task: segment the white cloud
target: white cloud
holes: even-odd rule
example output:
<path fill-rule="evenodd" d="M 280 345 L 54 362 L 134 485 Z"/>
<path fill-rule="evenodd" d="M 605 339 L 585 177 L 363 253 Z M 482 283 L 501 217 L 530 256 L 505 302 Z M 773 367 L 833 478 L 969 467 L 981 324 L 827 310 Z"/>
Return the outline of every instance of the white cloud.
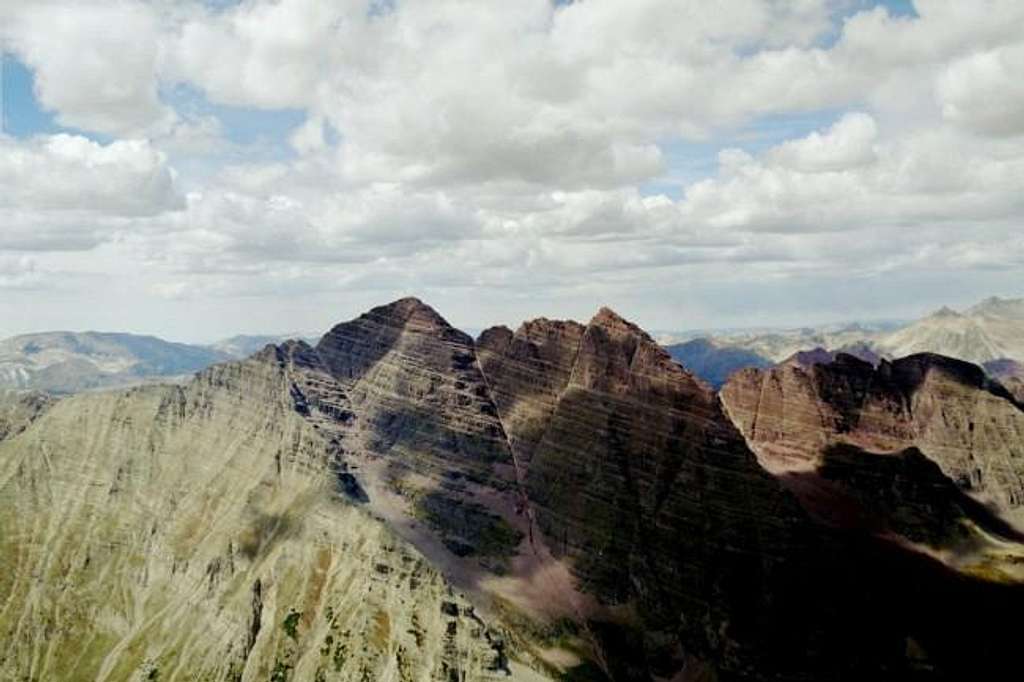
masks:
<path fill-rule="evenodd" d="M 0 183 L 5 189 L 0 195 L 0 209 L 16 209 L 42 212 L 61 211 L 91 212 L 106 216 L 135 216 L 150 215 L 183 207 L 183 201 L 176 191 L 173 173 L 167 164 L 165 156 L 145 140 L 120 140 L 104 145 L 80 136 L 58 134 L 21 142 L 0 136 Z"/>
<path fill-rule="evenodd" d="M 0 290 L 25 290 L 38 288 L 44 283 L 43 274 L 39 269 L 35 260 L 28 257 L 12 257 L 0 255 Z"/>
<path fill-rule="evenodd" d="M 0 10 L 0 19 L 4 24 L 0 32 L 15 54 L 35 71 L 35 93 L 44 108 L 55 111 L 59 122 L 67 126 L 115 135 L 132 134 L 173 123 L 174 112 L 160 102 L 158 94 L 159 19 L 151 5 L 126 0 L 74 2 L 43 0 L 38 2 L 15 3 Z"/>
<path fill-rule="evenodd" d="M 773 163 L 802 172 L 817 172 L 840 171 L 866 165 L 875 160 L 874 145 L 878 135 L 877 125 L 870 115 L 862 113 L 851 113 L 845 115 L 824 133 L 813 132 L 806 137 L 785 142 L 772 149 L 768 156 Z"/>
<path fill-rule="evenodd" d="M 904 138 L 876 142 L 874 126 L 867 117 L 854 115 L 845 117 L 825 133 L 812 133 L 804 138 L 786 142 L 757 157 L 735 149 L 721 152 L 719 177 L 697 182 L 687 188 L 681 208 L 687 219 L 718 229 L 775 233 L 798 232 L 831 232 L 883 225 L 892 227 L 942 224 L 966 234 L 974 224 L 992 221 L 1015 221 L 1024 209 L 1024 143 L 1014 142 L 981 144 L 972 137 L 944 129 L 923 130 Z"/>
<path fill-rule="evenodd" d="M 950 63 L 938 79 L 937 92 L 943 116 L 950 121 L 982 134 L 1001 135 L 1024 135 L 1024 80 L 1021 76 L 1024 71 L 1024 42 L 1017 45 L 973 54 Z"/>
<path fill-rule="evenodd" d="M 836 9 L 853 4 L 828 0 L 738 0 L 724 4 L 692 0 L 589 0 L 561 6 L 547 0 L 402 2 L 371 12 L 367 0 L 249 0 L 216 10 L 197 2 L 119 0 L 110 3 L 47 0 L 0 8 L 1 38 L 36 72 L 40 100 L 66 124 L 116 136 L 110 145 L 71 135 L 1 143 L 0 251 L 109 248 L 108 259 L 146 267 L 145 276 L 126 265 L 122 277 L 163 300 L 196 299 L 205 295 L 304 298 L 318 292 L 451 290 L 477 286 L 491 300 L 550 292 L 608 296 L 623 286 L 664 301 L 685 286 L 822 277 L 875 277 L 883 273 L 1024 268 L 1017 232 L 1024 209 L 1024 92 L 1017 76 L 1024 66 L 1024 2 L 916 0 L 917 17 L 897 17 L 878 7 L 834 23 Z M 307 122 L 279 136 L 297 157 L 254 163 L 223 140 L 232 133 L 206 109 L 174 111 L 160 93 L 196 91 L 218 106 L 304 109 Z M 683 172 L 686 150 L 718 160 L 717 169 Z M 679 199 L 650 193 L 684 176 Z"/>

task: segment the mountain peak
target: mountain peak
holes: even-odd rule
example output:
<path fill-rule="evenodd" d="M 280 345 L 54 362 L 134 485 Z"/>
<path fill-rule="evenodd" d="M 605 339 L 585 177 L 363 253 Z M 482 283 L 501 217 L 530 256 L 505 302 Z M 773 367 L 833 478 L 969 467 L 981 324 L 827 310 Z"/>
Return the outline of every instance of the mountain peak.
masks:
<path fill-rule="evenodd" d="M 589 325 L 606 329 L 639 334 L 645 336 L 649 336 L 641 328 L 621 316 L 609 307 L 601 307 L 590 321 Z"/>
<path fill-rule="evenodd" d="M 993 296 L 986 299 L 969 309 L 969 314 L 974 315 L 985 315 L 991 317 L 996 317 L 1014 319 L 1024 319 L 1024 298 L 1019 299 L 1003 298 L 997 296 Z"/>
<path fill-rule="evenodd" d="M 955 318 L 962 317 L 962 315 L 948 306 L 944 306 L 931 314 L 930 317 L 935 318 Z"/>

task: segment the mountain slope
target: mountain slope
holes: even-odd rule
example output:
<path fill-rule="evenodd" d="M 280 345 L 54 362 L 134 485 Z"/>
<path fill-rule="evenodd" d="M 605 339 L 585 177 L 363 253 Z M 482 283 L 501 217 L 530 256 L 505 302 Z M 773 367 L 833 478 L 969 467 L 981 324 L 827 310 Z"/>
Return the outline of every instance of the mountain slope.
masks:
<path fill-rule="evenodd" d="M 1009 358 L 1024 361 L 1024 299 L 1003 299 L 992 297 L 960 314 L 946 307 L 925 318 L 879 339 L 877 345 L 881 351 L 893 357 L 901 357 L 923 352 L 936 353 L 980 364 L 1001 358 Z"/>
<path fill-rule="evenodd" d="M 50 396 L 40 393 L 28 393 L 0 392 L 0 441 L 17 435 L 27 429 L 30 425 L 50 408 L 55 401 Z"/>
<path fill-rule="evenodd" d="M 981 501 L 991 505 L 1011 519 L 1024 520 L 1024 411 L 1003 386 L 987 378 L 981 368 L 962 361 L 931 354 L 920 354 L 890 362 L 884 361 L 876 368 L 852 356 L 840 355 L 833 363 L 803 367 L 785 364 L 769 370 L 746 370 L 735 375 L 722 391 L 722 398 L 732 418 L 768 468 L 778 471 L 801 470 L 820 466 L 829 447 L 837 443 L 846 443 L 875 452 L 897 452 L 914 446 L 939 465 L 943 473 Z"/>
<path fill-rule="evenodd" d="M 699 338 L 683 343 L 666 346 L 666 351 L 686 368 L 707 382 L 714 388 L 720 388 L 732 373 L 740 369 L 751 367 L 763 368 L 772 365 L 771 361 L 752 351 L 736 347 L 726 346 L 707 338 Z"/>
<path fill-rule="evenodd" d="M 316 343 L 317 339 L 298 334 L 290 335 L 238 335 L 221 340 L 208 347 L 228 358 L 237 359 L 244 359 L 257 352 L 268 345 L 281 344 L 291 339 L 299 339 L 309 343 Z"/>
<path fill-rule="evenodd" d="M 403 299 L 336 326 L 314 347 L 300 340 L 266 348 L 249 360 L 213 366 L 184 386 L 161 386 L 64 398 L 0 447 L 0 630 L 13 645 L 0 652 L 0 677 L 41 679 L 282 680 L 527 680 L 898 680 L 978 673 L 1012 658 L 1014 632 L 996 626 L 1024 606 L 1013 574 L 950 562 L 870 532 L 839 532 L 803 508 L 788 483 L 762 468 L 712 391 L 681 367 L 642 330 L 605 308 L 585 324 L 541 320 L 486 331 L 475 342 L 417 299 Z M 915 494 L 939 488 L 949 519 L 972 513 L 910 455 L 896 471 Z"/>
<path fill-rule="evenodd" d="M 70 393 L 99 388 L 139 384 L 154 380 L 180 378 L 227 359 L 227 355 L 208 348 L 164 341 L 155 337 L 126 334 L 87 332 L 83 333 L 54 332 L 19 336 L 0 341 L 0 389 L 37 390 L 59 393 Z"/>
<path fill-rule="evenodd" d="M 294 408 L 287 375 L 276 365 L 257 359 L 207 370 L 185 387 L 156 387 L 72 397 L 61 401 L 25 432 L 0 444 L 0 626 L 6 645 L 0 656 L 0 676 L 6 679 L 209 680 L 500 679 L 507 664 L 502 642 L 426 562 L 381 523 L 343 500 L 328 443 Z"/>

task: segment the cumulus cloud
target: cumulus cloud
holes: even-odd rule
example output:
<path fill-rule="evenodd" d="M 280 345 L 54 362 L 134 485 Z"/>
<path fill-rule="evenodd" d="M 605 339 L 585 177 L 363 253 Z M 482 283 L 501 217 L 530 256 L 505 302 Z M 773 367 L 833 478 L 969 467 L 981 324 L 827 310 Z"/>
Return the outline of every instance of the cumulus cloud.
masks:
<path fill-rule="evenodd" d="M 877 142 L 874 122 L 865 115 L 847 115 L 827 131 L 780 144 L 758 157 L 734 148 L 721 152 L 719 175 L 687 186 L 681 209 L 687 218 L 716 228 L 774 233 L 840 231 L 880 225 L 893 226 L 934 223 L 950 224 L 964 231 L 977 222 L 1014 220 L 1024 207 L 1021 197 L 1024 166 L 1021 143 L 979 144 L 975 139 L 949 130 L 927 129 L 903 138 Z"/>
<path fill-rule="evenodd" d="M 40 211 L 85 211 L 111 216 L 133 216 L 150 215 L 183 207 L 183 202 L 176 189 L 173 173 L 166 162 L 166 157 L 145 140 L 120 140 L 104 145 L 81 136 L 59 134 L 36 138 L 26 143 L 0 137 L 0 180 L 5 190 L 0 196 L 0 209 L 16 209 Z"/>
<path fill-rule="evenodd" d="M 938 78 L 937 93 L 943 116 L 954 123 L 983 134 L 1006 136 L 1024 134 L 1024 81 L 1020 76 L 1024 71 L 1024 43 L 1016 45 L 973 54 L 950 63 Z"/>
<path fill-rule="evenodd" d="M 0 290 L 24 290 L 37 288 L 43 284 L 43 274 L 39 269 L 35 260 L 24 256 L 20 257 L 10 257 L 0 256 Z"/>
<path fill-rule="evenodd" d="M 159 18 L 151 5 L 123 0 L 112 2 L 74 2 L 43 0 L 38 2 L 8 4 L 0 13 L 4 25 L 0 32 L 12 51 L 35 72 L 35 92 L 42 106 L 55 112 L 58 121 L 67 126 L 115 135 L 132 134 L 173 122 L 174 112 L 161 103 L 158 93 Z"/>
<path fill-rule="evenodd" d="M 166 300 L 219 296 L 307 295 L 315 291 L 446 291 L 475 286 L 496 297 L 554 292 L 603 296 L 623 285 L 658 296 L 692 282 L 769 282 L 806 277 L 864 277 L 947 268 L 1023 269 L 1018 232 L 1024 206 L 1024 91 L 1016 75 L 1024 68 L 1024 3 L 1008 0 L 973 3 L 915 0 L 916 16 L 896 16 L 879 6 L 842 17 L 852 4 L 827 0 L 741 0 L 718 4 L 695 0 L 408 2 L 257 0 L 222 5 L 164 0 L 71 3 L 63 0 L 0 7 L 0 40 L 35 72 L 38 99 L 61 123 L 114 138 L 102 144 L 74 134 L 0 143 L 0 179 L 9 190 L 0 197 L 0 250 L 67 250 L 109 245 L 122 260 L 148 267 L 145 291 Z M 277 131 L 288 153 L 269 161 L 247 161 L 225 151 L 226 123 L 215 116 L 226 105 L 243 117 L 247 109 L 301 109 L 307 120 L 293 129 Z M 168 92 L 202 92 L 203 110 L 190 112 Z M 705 155 L 684 171 L 689 148 Z"/>

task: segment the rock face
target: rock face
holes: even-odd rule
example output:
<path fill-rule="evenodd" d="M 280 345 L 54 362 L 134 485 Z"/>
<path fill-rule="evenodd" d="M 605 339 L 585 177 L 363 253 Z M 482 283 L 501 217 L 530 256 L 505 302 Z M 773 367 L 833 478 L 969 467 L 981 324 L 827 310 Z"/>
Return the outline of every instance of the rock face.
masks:
<path fill-rule="evenodd" d="M 683 343 L 667 346 L 666 351 L 686 368 L 718 390 L 733 372 L 749 367 L 762 368 L 771 366 L 772 362 L 752 351 L 719 343 L 707 338 L 699 338 Z"/>
<path fill-rule="evenodd" d="M 485 331 L 479 342 L 481 363 L 502 415 L 509 410 L 520 416 L 505 424 L 515 451 L 523 450 L 522 475 L 538 539 L 569 563 L 577 585 L 606 607 L 591 622 L 612 679 L 669 678 L 708 660 L 721 679 L 905 679 L 939 664 L 955 670 L 956 662 L 940 661 L 949 633 L 975 640 L 955 619 L 931 631 L 940 618 L 929 605 L 946 591 L 968 600 L 943 568 L 923 567 L 888 545 L 863 536 L 836 534 L 811 522 L 786 486 L 762 469 L 724 413 L 714 393 L 681 368 L 643 332 L 610 311 L 602 310 L 586 327 L 538 319 L 514 332 L 500 328 Z M 920 661 L 906 658 L 907 641 L 922 650 Z M 986 592 L 976 598 L 989 604 L 995 598 Z M 921 576 L 913 591 L 906 589 L 913 576 Z"/>
<path fill-rule="evenodd" d="M 936 355 L 922 354 L 882 363 L 876 368 L 851 356 L 840 355 L 833 363 L 803 367 L 787 365 L 767 370 L 741 371 L 724 388 L 721 395 L 730 415 L 769 469 L 782 470 L 819 465 L 824 452 L 833 443 L 846 442 L 877 452 L 894 452 L 915 446 L 938 465 L 946 475 L 979 499 L 1014 517 L 1024 502 L 1024 411 L 1003 386 L 988 379 L 978 366 Z"/>
<path fill-rule="evenodd" d="M 185 680 L 435 680 L 542 679 L 899 680 L 975 673 L 1006 658 L 1013 634 L 991 625 L 1019 612 L 1023 603 L 1012 573 L 961 570 L 881 538 L 869 519 L 854 534 L 817 521 L 792 491 L 800 487 L 763 469 L 711 389 L 680 366 L 643 331 L 605 308 L 585 325 L 543 319 L 484 332 L 476 343 L 417 299 L 402 299 L 333 328 L 315 347 L 300 341 L 268 346 L 248 360 L 212 367 L 183 387 L 164 386 L 67 398 L 0 445 L 0 629 L 8 646 L 0 654 L 0 676 L 6 679 Z M 953 545 L 963 517 L 1015 544 L 1011 534 L 972 505 L 927 448 L 947 436 L 936 416 L 921 427 L 920 452 L 891 456 L 875 479 L 831 450 L 819 457 L 832 467 L 813 482 L 840 483 L 850 508 L 883 510 L 881 525 Z M 857 413 L 877 382 L 855 379 L 865 368 L 856 364 L 828 385 L 828 429 L 861 427 L 894 405 L 916 420 L 958 404 L 966 377 L 912 363 L 886 369 L 896 386 L 927 386 L 928 401 L 896 400 Z M 932 504 L 935 514 L 904 515 L 893 501 L 905 496 Z M 1002 413 L 975 396 L 992 424 L 975 419 L 977 437 L 1004 423 Z M 1011 488 L 988 468 L 979 481 L 987 493 Z M 880 427 L 878 437 L 900 442 L 909 427 Z M 901 491 L 889 497 L 876 481 L 896 477 Z M 768 432 L 785 441 L 789 422 L 780 417 Z M 795 395 L 817 395 L 819 384 L 800 380 Z M 749 438 L 761 426 L 740 421 Z M 993 400 L 1007 400 L 981 378 Z"/>
<path fill-rule="evenodd" d="M 48 409 L 52 406 L 55 400 L 46 394 L 42 393 L 15 393 L 0 393 L 0 441 L 17 435 L 25 430 Z"/>
<path fill-rule="evenodd" d="M 185 387 L 158 387 L 72 397 L 61 401 L 23 433 L 0 444 L 0 627 L 5 645 L 0 657 L 2 679 L 223 680 L 504 679 L 505 654 L 496 650 L 487 626 L 422 557 L 381 523 L 346 501 L 330 464 L 331 444 L 296 410 L 289 377 L 277 364 L 260 358 L 207 370 Z"/>

